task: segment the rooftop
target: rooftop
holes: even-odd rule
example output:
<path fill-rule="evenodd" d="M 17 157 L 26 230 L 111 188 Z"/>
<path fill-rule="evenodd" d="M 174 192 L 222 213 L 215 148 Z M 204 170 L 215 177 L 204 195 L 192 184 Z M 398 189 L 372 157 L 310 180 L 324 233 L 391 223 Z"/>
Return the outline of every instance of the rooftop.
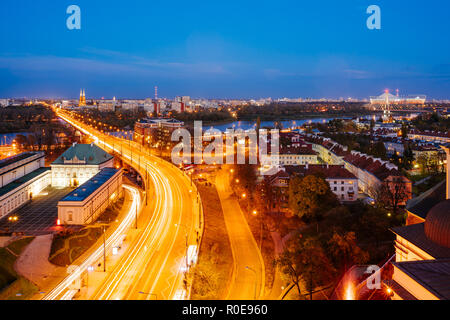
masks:
<path fill-rule="evenodd" d="M 419 196 L 409 201 L 406 208 L 409 212 L 423 219 L 425 219 L 428 213 L 433 207 L 446 199 L 446 188 L 445 181 L 443 181 L 437 185 Z"/>
<path fill-rule="evenodd" d="M 392 232 L 418 247 L 422 250 L 426 252 L 436 259 L 443 258 L 450 258 L 450 249 L 435 243 L 426 236 L 425 231 L 425 223 L 416 224 L 402 227 L 392 228 Z"/>
<path fill-rule="evenodd" d="M 34 156 L 40 154 L 37 152 L 25 152 L 0 160 L 0 169 L 1 169 L 14 163 L 20 161 Z"/>
<path fill-rule="evenodd" d="M 317 155 L 317 153 L 311 149 L 307 148 L 297 147 L 282 147 L 281 146 L 279 155 Z"/>
<path fill-rule="evenodd" d="M 308 165 L 308 169 L 306 166 L 285 166 L 286 172 L 291 175 L 293 174 L 310 175 L 317 174 L 321 174 L 325 176 L 325 178 L 344 179 L 357 179 L 353 174 L 340 165 Z"/>
<path fill-rule="evenodd" d="M 441 300 L 450 300 L 450 259 L 441 259 L 439 260 L 413 261 L 407 262 L 398 262 L 400 263 L 393 262 L 393 265 L 405 273 L 430 292 Z"/>
<path fill-rule="evenodd" d="M 62 202 L 81 202 L 88 198 L 88 197 L 115 175 L 121 169 L 109 168 L 103 168 L 100 172 L 85 183 L 76 189 L 59 201 Z"/>
<path fill-rule="evenodd" d="M 70 161 L 74 161 L 75 165 L 77 161 L 85 161 L 85 165 L 98 165 L 106 162 L 114 158 L 109 154 L 105 151 L 94 144 L 75 144 L 67 150 L 51 164 L 59 165 L 70 164 Z"/>

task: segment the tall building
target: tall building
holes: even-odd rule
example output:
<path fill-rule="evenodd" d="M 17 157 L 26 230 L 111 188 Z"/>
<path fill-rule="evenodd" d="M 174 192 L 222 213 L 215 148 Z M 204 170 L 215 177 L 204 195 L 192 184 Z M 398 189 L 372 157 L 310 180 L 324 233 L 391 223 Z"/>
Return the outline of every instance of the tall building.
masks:
<path fill-rule="evenodd" d="M 171 136 L 174 131 L 183 127 L 184 123 L 180 121 L 174 119 L 154 118 L 148 118 L 146 119 L 141 119 L 135 123 L 135 131 L 134 140 L 144 145 L 154 146 L 154 147 L 167 145 L 171 143 Z"/>

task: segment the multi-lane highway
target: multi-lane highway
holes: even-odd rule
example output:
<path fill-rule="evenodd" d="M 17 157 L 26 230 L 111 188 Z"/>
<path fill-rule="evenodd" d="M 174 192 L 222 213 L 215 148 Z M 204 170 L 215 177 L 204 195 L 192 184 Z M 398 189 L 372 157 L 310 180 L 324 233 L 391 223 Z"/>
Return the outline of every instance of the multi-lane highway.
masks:
<path fill-rule="evenodd" d="M 148 195 L 152 200 L 150 205 L 144 208 L 139 219 L 139 234 L 130 244 L 112 270 L 108 270 L 104 281 L 98 287 L 91 299 L 189 299 L 189 287 L 184 284 L 184 273 L 187 268 L 186 264 L 195 259 L 201 235 L 202 222 L 201 201 L 197 193 L 196 189 L 182 172 L 171 164 L 140 150 L 136 144 L 104 134 L 76 120 L 64 111 L 58 111 L 58 116 L 92 138 L 96 144 L 110 152 L 120 154 L 123 159 L 141 173 L 142 177 L 148 177 L 147 186 Z M 47 299 L 55 299 L 61 296 L 78 274 L 73 274 L 57 286 L 57 291 L 46 296 Z M 89 260 L 80 265 L 80 273 L 84 272 L 92 261 Z M 88 259 L 99 259 L 93 256 Z"/>

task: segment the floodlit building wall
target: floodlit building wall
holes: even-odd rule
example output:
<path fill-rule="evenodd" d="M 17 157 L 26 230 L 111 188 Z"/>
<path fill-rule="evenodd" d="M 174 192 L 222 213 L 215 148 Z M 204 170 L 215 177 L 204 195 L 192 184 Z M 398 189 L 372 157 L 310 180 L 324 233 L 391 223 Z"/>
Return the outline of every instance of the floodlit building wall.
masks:
<path fill-rule="evenodd" d="M 401 270 L 398 267 L 394 266 L 394 270 L 393 279 L 395 281 L 402 287 L 414 296 L 417 300 L 441 300 L 429 291 Z M 393 300 L 402 300 L 401 296 L 394 294 Z"/>
<path fill-rule="evenodd" d="M 22 206 L 32 200 L 33 197 L 37 195 L 41 192 L 51 184 L 51 174 L 49 170 L 45 172 L 24 184 L 0 197 L 0 219 L 6 216 Z"/>
<path fill-rule="evenodd" d="M 52 164 L 52 187 L 68 187 L 81 185 L 89 180 L 97 174 L 98 174 L 101 169 L 108 167 L 113 167 L 113 158 L 107 162 L 100 165 L 86 165 L 82 164 L 78 165 L 60 165 Z"/>
<path fill-rule="evenodd" d="M 58 204 L 58 218 L 61 224 L 66 225 L 84 225 L 92 223 L 106 210 L 109 205 L 119 199 L 122 193 L 122 172 L 121 170 L 117 173 L 101 186 L 94 191 L 89 197 L 82 201 L 60 201 Z"/>
<path fill-rule="evenodd" d="M 0 188 L 38 169 L 45 166 L 45 158 L 44 153 L 40 152 L 35 155 L 31 157 L 15 162 L 7 166 L 3 167 L 0 171 Z"/>

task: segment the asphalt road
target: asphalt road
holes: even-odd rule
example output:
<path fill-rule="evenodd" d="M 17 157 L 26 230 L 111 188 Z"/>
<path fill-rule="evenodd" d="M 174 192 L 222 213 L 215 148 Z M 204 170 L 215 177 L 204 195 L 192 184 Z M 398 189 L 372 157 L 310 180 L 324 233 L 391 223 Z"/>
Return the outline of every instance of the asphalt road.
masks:
<path fill-rule="evenodd" d="M 145 177 L 147 172 L 154 194 L 149 195 L 153 200 L 152 205 L 145 208 L 141 215 L 139 223 L 140 234 L 122 257 L 116 268 L 109 273 L 104 282 L 99 288 L 94 298 L 110 300 L 123 299 L 164 299 L 188 299 L 190 290 L 183 285 L 184 272 L 186 268 L 186 257 L 187 247 L 196 247 L 198 243 L 198 235 L 201 234 L 199 227 L 199 212 L 196 192 L 188 180 L 179 169 L 170 164 L 142 151 L 140 146 L 131 142 L 105 135 L 65 115 L 60 114 L 62 118 L 93 138 L 99 146 L 110 152 L 112 148 Z"/>
<path fill-rule="evenodd" d="M 233 277 L 227 299 L 232 300 L 243 300 L 262 299 L 263 295 L 265 278 L 264 263 L 260 251 L 238 202 L 236 198 L 233 194 L 229 182 L 229 173 L 223 170 L 218 173 L 216 180 L 216 185 L 222 205 L 225 221 L 231 245 L 234 262 L 234 270 Z"/>

